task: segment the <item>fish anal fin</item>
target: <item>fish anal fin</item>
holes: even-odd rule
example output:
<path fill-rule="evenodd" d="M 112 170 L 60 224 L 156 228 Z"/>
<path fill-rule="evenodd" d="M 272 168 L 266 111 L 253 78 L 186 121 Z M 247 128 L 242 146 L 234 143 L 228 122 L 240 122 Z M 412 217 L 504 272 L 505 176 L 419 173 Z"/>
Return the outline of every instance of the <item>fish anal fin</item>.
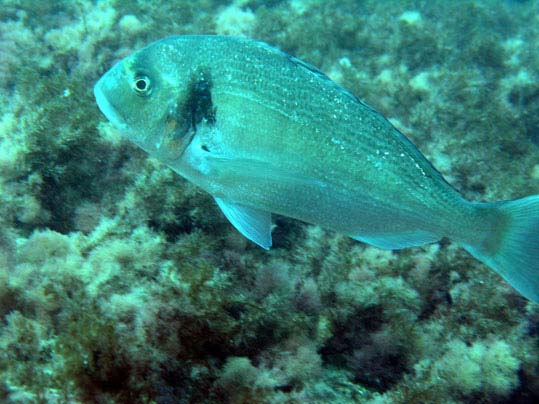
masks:
<path fill-rule="evenodd" d="M 351 236 L 356 240 L 384 249 L 401 249 L 421 245 L 438 241 L 441 237 L 425 231 L 419 230 L 411 231 L 393 234 L 380 235 L 372 236 L 374 235 L 364 236 Z"/>

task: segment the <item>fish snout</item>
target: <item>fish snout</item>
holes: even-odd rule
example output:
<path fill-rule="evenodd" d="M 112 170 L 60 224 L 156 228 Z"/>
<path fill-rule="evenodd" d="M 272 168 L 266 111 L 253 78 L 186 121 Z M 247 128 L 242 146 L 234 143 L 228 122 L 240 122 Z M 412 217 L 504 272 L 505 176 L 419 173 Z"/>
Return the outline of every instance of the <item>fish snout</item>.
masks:
<path fill-rule="evenodd" d="M 126 124 L 120 117 L 117 110 L 114 106 L 113 100 L 115 99 L 114 94 L 117 92 L 118 80 L 115 73 L 116 68 L 113 68 L 101 77 L 94 86 L 94 97 L 99 108 L 105 116 L 118 130 L 126 130 Z"/>

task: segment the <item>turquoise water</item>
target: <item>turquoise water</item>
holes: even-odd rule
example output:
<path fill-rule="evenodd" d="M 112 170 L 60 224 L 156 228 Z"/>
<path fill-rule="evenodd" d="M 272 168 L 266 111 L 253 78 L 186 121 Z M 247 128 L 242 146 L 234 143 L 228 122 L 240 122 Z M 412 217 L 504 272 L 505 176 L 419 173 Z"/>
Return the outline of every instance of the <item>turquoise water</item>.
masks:
<path fill-rule="evenodd" d="M 242 238 L 223 216 L 211 198 L 121 138 L 97 108 L 92 92 L 95 81 L 114 63 L 152 41 L 171 34 L 213 33 L 256 37 L 312 64 L 388 117 L 468 200 L 487 201 L 516 198 L 539 193 L 539 3 L 535 1 L 416 2 L 410 1 L 178 1 L 174 2 L 78 1 L 5 1 L 0 2 L 0 311 L 0 403 L 510 403 L 525 404 L 539 401 L 539 306 L 524 299 L 494 273 L 449 241 L 392 252 L 371 247 L 332 232 L 283 217 L 274 217 L 273 248 L 269 253 Z"/>

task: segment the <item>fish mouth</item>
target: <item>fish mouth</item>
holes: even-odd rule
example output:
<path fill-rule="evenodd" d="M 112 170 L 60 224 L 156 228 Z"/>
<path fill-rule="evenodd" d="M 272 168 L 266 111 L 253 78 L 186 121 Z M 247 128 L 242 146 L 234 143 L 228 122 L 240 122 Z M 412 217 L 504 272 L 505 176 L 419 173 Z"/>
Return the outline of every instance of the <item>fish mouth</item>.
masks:
<path fill-rule="evenodd" d="M 105 80 L 107 78 L 107 74 L 95 84 L 94 89 L 94 95 L 96 102 L 98 106 L 101 111 L 105 116 L 112 124 L 116 128 L 122 132 L 125 132 L 127 128 L 125 123 L 124 123 L 111 103 L 105 94 L 106 90 L 103 88 L 107 86 Z"/>

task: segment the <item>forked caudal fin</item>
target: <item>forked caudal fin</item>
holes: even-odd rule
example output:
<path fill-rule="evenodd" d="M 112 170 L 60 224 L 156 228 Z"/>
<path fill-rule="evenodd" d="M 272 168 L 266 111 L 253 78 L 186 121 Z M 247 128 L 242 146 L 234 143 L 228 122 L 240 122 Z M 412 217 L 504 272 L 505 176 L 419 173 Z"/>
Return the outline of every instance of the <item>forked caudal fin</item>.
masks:
<path fill-rule="evenodd" d="M 491 217 L 495 218 L 497 227 L 481 246 L 464 245 L 465 249 L 478 259 L 497 272 L 512 286 L 525 297 L 535 302 L 539 302 L 539 194 L 516 200 L 483 204 L 479 204 L 479 209 L 489 211 Z"/>

